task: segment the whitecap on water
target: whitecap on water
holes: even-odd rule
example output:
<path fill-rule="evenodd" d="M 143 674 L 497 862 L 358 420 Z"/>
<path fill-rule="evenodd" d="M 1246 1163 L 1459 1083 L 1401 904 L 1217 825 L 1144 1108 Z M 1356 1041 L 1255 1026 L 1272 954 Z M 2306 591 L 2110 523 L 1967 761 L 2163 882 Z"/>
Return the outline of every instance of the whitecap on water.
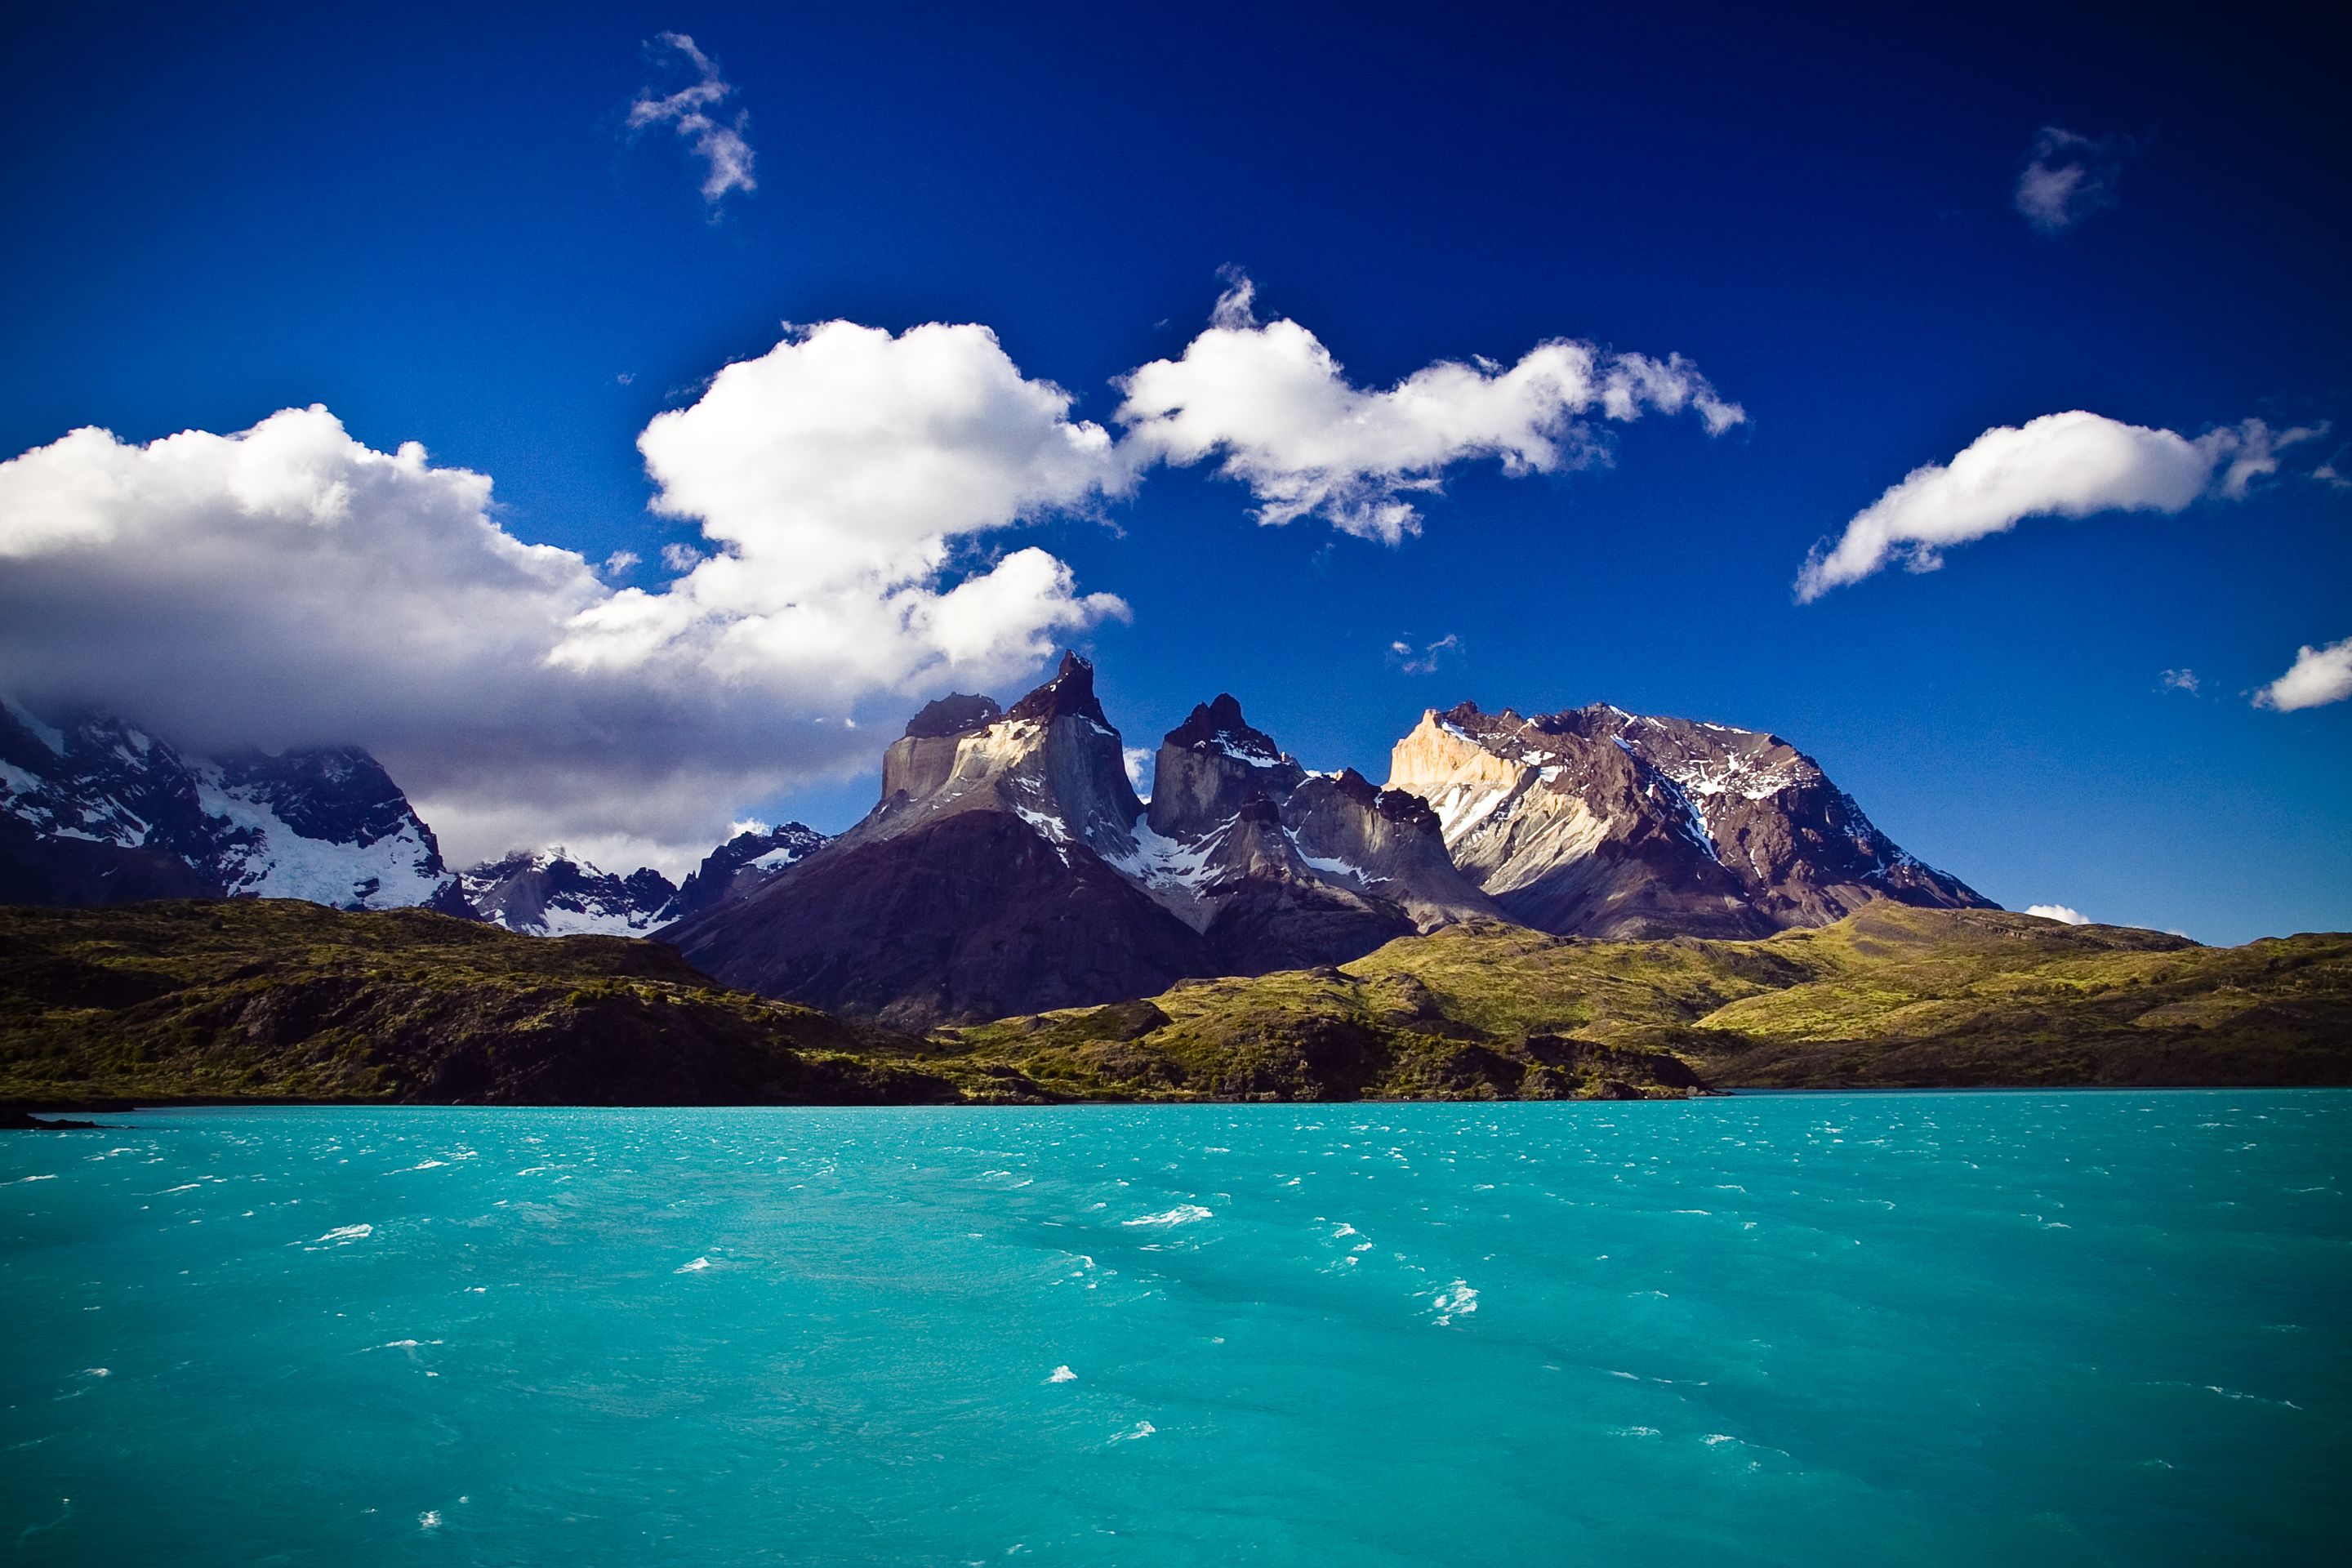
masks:
<path fill-rule="evenodd" d="M 1137 1422 L 1134 1426 L 1126 1431 L 1113 1435 L 1109 1441 L 1114 1443 L 1121 1441 L 1139 1439 L 1150 1436 L 1156 1431 L 1156 1427 L 1148 1419 Z"/>
<path fill-rule="evenodd" d="M 1454 1317 L 1475 1314 L 1478 1309 L 1478 1291 L 1457 1278 L 1450 1286 L 1437 1292 L 1433 1300 L 1437 1313 L 1433 1321 L 1439 1326 L 1448 1326 Z"/>
<path fill-rule="evenodd" d="M 1056 1365 L 1047 1380 L 1050 1383 L 1058 1384 L 1076 1380 L 1076 1375 L 1070 1367 L 1066 1365 Z"/>
<path fill-rule="evenodd" d="M 363 1223 L 336 1227 L 314 1239 L 312 1246 L 323 1244 L 346 1245 L 370 1237 L 373 1233 L 373 1225 Z"/>
<path fill-rule="evenodd" d="M 1173 1226 L 1213 1217 L 1212 1210 L 1199 1205 L 1187 1204 L 1178 1205 L 1161 1213 L 1145 1215 L 1124 1222 L 1128 1226 Z"/>
<path fill-rule="evenodd" d="M 710 1260 L 706 1257 L 698 1257 L 673 1271 L 677 1274 L 686 1274 L 703 1270 L 711 1267 Z"/>

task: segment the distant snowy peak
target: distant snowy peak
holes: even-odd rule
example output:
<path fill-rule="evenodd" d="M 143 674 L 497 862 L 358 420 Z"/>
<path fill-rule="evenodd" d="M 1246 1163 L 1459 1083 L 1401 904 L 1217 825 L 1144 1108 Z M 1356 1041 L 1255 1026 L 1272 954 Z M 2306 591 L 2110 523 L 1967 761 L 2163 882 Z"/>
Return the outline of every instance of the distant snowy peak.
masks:
<path fill-rule="evenodd" d="M 463 907 L 435 839 L 383 768 L 363 751 L 325 748 L 211 759 L 184 754 L 132 724 L 98 714 L 54 727 L 13 706 L 0 705 L 0 893 L 21 902 L 93 903 L 147 897 L 251 896 L 297 898 L 348 909 L 434 905 L 457 910 Z"/>
<path fill-rule="evenodd" d="M 679 889 L 660 872 L 646 867 L 625 875 L 608 873 L 558 848 L 520 852 L 473 868 L 460 876 L 465 894 L 480 918 L 511 931 L 536 935 L 559 936 L 587 934 L 641 936 L 677 917 Z"/>
<path fill-rule="evenodd" d="M 749 895 L 828 842 L 828 837 L 799 823 L 788 823 L 772 829 L 752 827 L 736 835 L 712 851 L 679 888 L 677 901 L 677 919 Z"/>
<path fill-rule="evenodd" d="M 1986 901 L 1956 879 L 1926 867 L 1889 841 L 1811 760 L 1775 735 L 1729 726 L 1633 714 L 1605 703 L 1527 719 L 1508 710 L 1491 715 L 1470 704 L 1430 713 L 1394 748 L 1391 783 L 1430 800 L 1456 863 L 1518 920 L 1564 934 L 1622 937 L 1673 933 L 1745 937 L 1794 925 L 1824 924 L 1878 899 L 1946 907 L 1982 907 Z"/>

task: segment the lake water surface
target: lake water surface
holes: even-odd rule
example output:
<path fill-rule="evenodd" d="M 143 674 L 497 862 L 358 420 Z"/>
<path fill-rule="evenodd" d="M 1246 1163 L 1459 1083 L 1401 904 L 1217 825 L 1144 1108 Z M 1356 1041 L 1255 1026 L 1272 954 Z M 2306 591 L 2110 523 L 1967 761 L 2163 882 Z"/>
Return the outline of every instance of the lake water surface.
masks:
<path fill-rule="evenodd" d="M 0 1135 L 0 1536 L 26 1563 L 2315 1563 L 2352 1559 L 2352 1092 L 2224 1092 L 1754 1096 L 1683 1103 L 838 1110 L 206 1110 L 109 1116 L 110 1131 Z"/>

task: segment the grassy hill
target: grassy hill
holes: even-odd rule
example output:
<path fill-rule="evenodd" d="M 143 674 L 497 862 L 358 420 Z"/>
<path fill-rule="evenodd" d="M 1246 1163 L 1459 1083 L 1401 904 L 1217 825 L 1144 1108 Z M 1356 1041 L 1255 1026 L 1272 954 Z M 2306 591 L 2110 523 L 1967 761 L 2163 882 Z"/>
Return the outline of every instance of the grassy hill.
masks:
<path fill-rule="evenodd" d="M 1511 926 L 1477 922 L 1399 941 L 1339 968 L 1181 984 L 1150 1002 L 1040 1016 L 942 1033 L 977 1058 L 1018 1064 L 1045 1088 L 1118 1080 L 1147 1092 L 1294 1095 L 1312 1084 L 1373 1095 L 1591 1093 L 1612 1079 L 1639 1084 L 1645 1058 L 1671 1055 L 1718 1087 L 2352 1084 L 2352 935 L 2305 935 L 2221 951 L 2139 929 L 2065 925 L 2001 911 L 1920 910 L 1883 904 L 1833 925 L 1753 942 L 1602 942 L 1555 938 Z"/>
<path fill-rule="evenodd" d="M 906 1037 L 719 987 L 663 945 L 622 938 L 530 938 L 418 910 L 351 914 L 289 901 L 157 903 L 98 910 L 0 910 L 0 1102 L 65 1105 L 128 1100 L 284 1099 L 489 1103 L 890 1103 L 1066 1100 L 1664 1097 L 1714 1087 L 2352 1084 L 2352 935 L 2305 935 L 2220 951 L 2137 929 L 2063 926 L 2007 912 L 1876 907 L 1832 926 L 1751 942 L 1595 942 L 1481 922 L 1401 940 L 1340 967 L 1183 983 L 1153 998 Z"/>
<path fill-rule="evenodd" d="M 0 1100 L 46 1104 L 198 1099 L 277 1099 L 581 1104 L 882 1102 L 955 1100 L 948 1082 L 906 1065 L 921 1043 L 849 1025 L 815 1011 L 721 990 L 666 946 L 604 936 L 540 939 L 416 910 L 352 914 L 286 900 L 144 904 L 86 910 L 0 909 Z"/>

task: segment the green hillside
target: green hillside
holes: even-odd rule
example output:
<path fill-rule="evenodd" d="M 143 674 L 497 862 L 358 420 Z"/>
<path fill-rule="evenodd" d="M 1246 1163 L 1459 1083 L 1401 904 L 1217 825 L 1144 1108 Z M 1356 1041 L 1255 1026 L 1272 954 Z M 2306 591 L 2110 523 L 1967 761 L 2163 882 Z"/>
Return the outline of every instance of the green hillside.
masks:
<path fill-rule="evenodd" d="M 129 1100 L 275 1099 L 499 1103 L 881 1103 L 1079 1100 L 1674 1097 L 1706 1088 L 2352 1083 L 2352 935 L 2309 935 L 2216 950 L 2136 929 L 2063 926 L 2017 914 L 1878 907 L 1832 926 L 1751 942 L 1586 942 L 1485 922 L 1400 940 L 1341 967 L 1184 983 L 1154 998 L 1000 1021 L 914 1038 L 718 987 L 660 943 L 615 938 L 534 939 L 418 910 L 352 914 L 292 901 L 156 903 L 100 910 L 0 910 L 0 1103 L 65 1105 Z"/>

